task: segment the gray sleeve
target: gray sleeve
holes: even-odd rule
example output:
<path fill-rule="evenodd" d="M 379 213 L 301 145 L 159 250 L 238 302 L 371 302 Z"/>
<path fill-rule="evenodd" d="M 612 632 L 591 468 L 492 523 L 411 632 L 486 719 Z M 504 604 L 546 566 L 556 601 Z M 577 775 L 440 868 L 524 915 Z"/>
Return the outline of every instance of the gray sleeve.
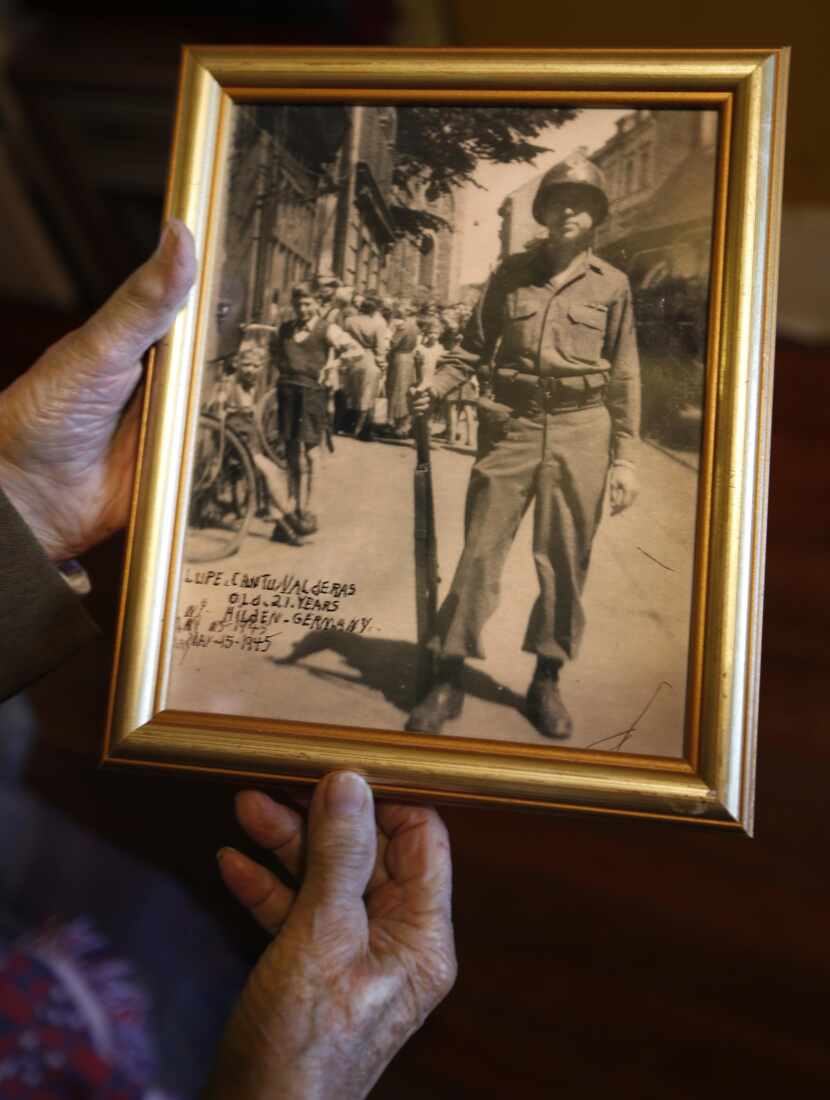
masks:
<path fill-rule="evenodd" d="M 476 358 L 480 365 L 488 364 L 496 353 L 496 349 L 505 324 L 505 291 L 501 268 L 488 279 L 464 331 L 462 345 L 465 351 Z"/>
<path fill-rule="evenodd" d="M 626 278 L 621 294 L 610 306 L 605 353 L 610 366 L 610 372 L 606 401 L 612 419 L 612 457 L 620 462 L 632 463 L 636 460 L 639 440 L 641 395 L 640 384 L 640 371 L 631 291 Z"/>
<path fill-rule="evenodd" d="M 96 635 L 97 629 L 77 597 L 62 578 L 14 507 L 0 489 L 0 700 L 9 697 L 51 670 Z"/>

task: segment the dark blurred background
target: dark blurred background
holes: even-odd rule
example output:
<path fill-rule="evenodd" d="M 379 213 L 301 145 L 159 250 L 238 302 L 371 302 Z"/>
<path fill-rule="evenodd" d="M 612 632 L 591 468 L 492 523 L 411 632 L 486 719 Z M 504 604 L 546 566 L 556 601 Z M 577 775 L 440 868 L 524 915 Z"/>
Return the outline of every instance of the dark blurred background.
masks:
<path fill-rule="evenodd" d="M 708 830 L 566 815 L 530 816 L 503 811 L 446 810 L 456 861 L 456 915 L 461 974 L 455 991 L 393 1064 L 372 1095 L 394 1098 L 520 1095 L 586 1097 L 751 1097 L 770 1087 L 798 1097 L 825 1096 L 830 1085 L 830 1055 L 823 1011 L 830 991 L 828 951 L 827 792 L 830 758 L 827 694 L 830 543 L 826 476 L 830 374 L 827 246 L 830 242 L 830 173 L 824 67 L 828 11 L 802 0 L 782 4 L 699 0 L 680 9 L 648 0 L 633 5 L 535 2 L 320 0 L 281 6 L 250 2 L 179 5 L 175 15 L 124 2 L 109 17 L 77 5 L 20 2 L 0 6 L 0 321 L 3 335 L 0 386 L 22 371 L 46 345 L 79 322 L 155 244 L 159 230 L 181 43 L 196 42 L 610 47 L 631 46 L 793 46 L 779 338 L 776 371 L 756 828 L 754 840 Z M 88 555 L 92 611 L 104 630 L 101 640 L 1 712 L 9 732 L 3 747 L 3 775 L 61 815 L 57 831 L 80 828 L 139 858 L 145 874 L 171 876 L 183 887 L 189 904 L 215 921 L 227 949 L 243 960 L 255 957 L 263 942 L 221 893 L 212 856 L 221 843 L 240 843 L 222 785 L 97 773 L 94 760 L 104 716 L 122 548 L 118 538 Z M 35 845 L 22 824 L 12 843 Z"/>

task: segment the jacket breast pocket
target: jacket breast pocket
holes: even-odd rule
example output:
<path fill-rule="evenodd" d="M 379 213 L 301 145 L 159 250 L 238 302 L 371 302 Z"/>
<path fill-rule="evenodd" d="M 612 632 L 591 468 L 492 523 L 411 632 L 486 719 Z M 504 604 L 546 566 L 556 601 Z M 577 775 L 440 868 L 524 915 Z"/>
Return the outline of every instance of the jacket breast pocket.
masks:
<path fill-rule="evenodd" d="M 512 354 L 521 356 L 524 351 L 537 345 L 539 336 L 539 327 L 542 315 L 540 311 L 538 297 L 532 293 L 520 289 L 507 296 L 503 336 L 505 344 L 505 350 Z"/>
<path fill-rule="evenodd" d="M 601 360 L 605 338 L 608 307 L 601 305 L 573 304 L 568 309 L 568 334 L 571 354 L 574 359 L 592 365 L 597 363 Z"/>

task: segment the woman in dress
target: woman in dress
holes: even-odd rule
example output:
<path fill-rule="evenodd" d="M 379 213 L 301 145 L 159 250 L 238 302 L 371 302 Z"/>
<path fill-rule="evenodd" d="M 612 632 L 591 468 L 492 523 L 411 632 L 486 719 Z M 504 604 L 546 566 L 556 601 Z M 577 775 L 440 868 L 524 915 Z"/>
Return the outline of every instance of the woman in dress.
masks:
<path fill-rule="evenodd" d="M 363 354 L 351 361 L 346 382 L 347 399 L 349 407 L 356 415 L 354 437 L 362 439 L 372 439 L 371 430 L 375 401 L 378 396 L 387 354 L 388 340 L 387 324 L 379 312 L 380 302 L 370 294 L 363 298 L 357 313 L 347 318 L 343 323 L 343 327 L 361 349 Z"/>
<path fill-rule="evenodd" d="M 415 309 L 411 302 L 401 301 L 398 308 L 399 318 L 391 337 L 389 351 L 389 364 L 387 382 L 388 415 L 394 429 L 394 434 L 399 438 L 407 438 L 411 431 L 411 415 L 409 403 L 409 393 L 416 381 L 414 354 L 419 338 L 419 331 L 415 316 Z"/>

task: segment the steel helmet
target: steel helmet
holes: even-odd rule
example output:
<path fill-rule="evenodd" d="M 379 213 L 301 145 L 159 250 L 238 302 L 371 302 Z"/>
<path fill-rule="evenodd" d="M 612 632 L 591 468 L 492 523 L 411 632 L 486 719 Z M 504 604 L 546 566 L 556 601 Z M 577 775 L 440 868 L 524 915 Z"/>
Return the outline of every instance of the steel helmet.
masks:
<path fill-rule="evenodd" d="M 549 169 L 542 178 L 537 189 L 532 208 L 532 213 L 535 220 L 544 225 L 543 215 L 544 203 L 548 196 L 553 190 L 561 187 L 578 188 L 588 193 L 592 201 L 594 224 L 600 224 L 608 215 L 608 201 L 604 175 L 598 167 L 582 153 L 575 152 Z"/>

